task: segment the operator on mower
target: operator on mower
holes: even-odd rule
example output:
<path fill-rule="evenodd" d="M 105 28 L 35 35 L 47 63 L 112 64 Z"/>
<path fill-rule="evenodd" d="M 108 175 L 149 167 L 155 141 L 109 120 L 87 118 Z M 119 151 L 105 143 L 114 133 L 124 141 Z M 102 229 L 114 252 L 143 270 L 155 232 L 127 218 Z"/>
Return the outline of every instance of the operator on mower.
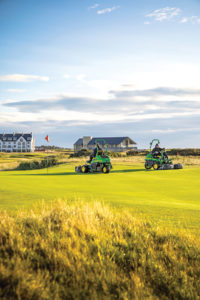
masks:
<path fill-rule="evenodd" d="M 93 151 L 93 152 L 90 156 L 90 160 L 87 162 L 90 163 L 93 159 L 94 158 L 95 158 L 97 154 L 97 151 L 102 153 L 103 155 L 103 151 L 99 144 L 97 144 L 94 150 Z"/>
<path fill-rule="evenodd" d="M 156 157 L 161 156 L 161 151 L 165 150 L 165 148 L 161 148 L 160 149 L 159 144 L 156 144 L 153 150 L 152 151 L 153 156 Z M 163 154 L 163 157 L 168 159 L 167 153 L 165 151 Z"/>

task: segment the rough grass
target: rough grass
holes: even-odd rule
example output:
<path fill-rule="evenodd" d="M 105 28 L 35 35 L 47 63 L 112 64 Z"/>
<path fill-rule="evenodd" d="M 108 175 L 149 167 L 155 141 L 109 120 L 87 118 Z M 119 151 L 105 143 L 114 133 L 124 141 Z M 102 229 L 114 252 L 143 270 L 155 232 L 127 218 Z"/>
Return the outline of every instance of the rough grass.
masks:
<path fill-rule="evenodd" d="M 67 153 L 53 151 L 48 153 L 43 152 L 25 153 L 8 153 L 0 152 L 0 171 L 5 170 L 11 170 L 15 169 L 22 163 L 30 163 L 36 160 L 39 161 L 47 159 L 47 156 L 52 157 L 50 156 L 55 156 L 59 161 L 60 162 L 66 162 L 69 156 L 69 154 Z"/>
<path fill-rule="evenodd" d="M 183 233 L 170 232 L 163 228 L 156 228 L 143 219 L 134 217 L 125 211 L 118 212 L 114 209 L 98 203 L 83 204 L 79 201 L 70 205 L 65 202 L 58 202 L 51 207 L 45 207 L 29 212 L 20 212 L 12 215 L 4 212 L 0 213 L 0 299 L 7 299 L 132 299 L 200 299 L 200 240 L 191 236 L 187 236 Z"/>

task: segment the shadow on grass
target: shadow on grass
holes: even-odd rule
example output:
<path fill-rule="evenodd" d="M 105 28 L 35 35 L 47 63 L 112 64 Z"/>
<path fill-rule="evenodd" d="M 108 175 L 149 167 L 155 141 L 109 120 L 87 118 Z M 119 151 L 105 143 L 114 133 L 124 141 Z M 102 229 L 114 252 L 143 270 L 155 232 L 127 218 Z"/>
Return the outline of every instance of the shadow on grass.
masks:
<path fill-rule="evenodd" d="M 52 173 L 45 173 L 29 174 L 31 173 L 27 174 L 23 173 L 24 174 L 14 174 L 14 176 L 56 176 L 56 175 L 60 176 L 64 175 L 68 176 L 71 175 L 69 176 L 74 175 L 84 175 L 86 174 L 71 172 L 59 172 L 55 173 L 56 172 Z M 86 175 L 88 175 L 87 173 Z"/>
<path fill-rule="evenodd" d="M 63 175 L 67 176 L 76 175 L 78 176 L 83 175 L 88 175 L 86 176 L 93 175 L 97 175 L 102 174 L 101 172 L 91 173 L 82 174 L 84 173 L 67 172 L 55 172 L 53 173 L 46 173 L 28 174 L 22 173 L 24 174 L 15 174 L 15 176 L 65 176 Z M 124 170 L 112 170 L 110 173 L 110 174 L 115 173 L 130 173 L 134 172 L 147 171 L 144 169 L 126 169 Z"/>
<path fill-rule="evenodd" d="M 144 169 L 125 169 L 123 170 L 114 170 L 110 172 L 113 173 L 128 173 L 131 172 L 129 173 L 135 172 L 148 171 Z"/>

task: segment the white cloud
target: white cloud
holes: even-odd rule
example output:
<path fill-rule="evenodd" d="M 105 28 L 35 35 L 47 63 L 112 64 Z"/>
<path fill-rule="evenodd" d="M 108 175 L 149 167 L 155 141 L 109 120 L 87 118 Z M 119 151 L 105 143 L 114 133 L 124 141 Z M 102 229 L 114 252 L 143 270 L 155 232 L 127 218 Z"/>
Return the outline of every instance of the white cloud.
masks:
<path fill-rule="evenodd" d="M 97 3 L 93 5 L 88 8 L 90 10 L 91 9 L 95 9 L 95 8 L 99 7 L 99 4 Z"/>
<path fill-rule="evenodd" d="M 114 6 L 110 8 L 107 8 L 100 10 L 97 11 L 97 14 L 102 15 L 103 14 L 110 13 L 115 10 L 119 8 L 121 6 Z"/>
<path fill-rule="evenodd" d="M 86 79 L 86 74 L 81 74 L 77 75 L 76 79 L 79 81 L 84 81 L 85 77 Z"/>
<path fill-rule="evenodd" d="M 189 18 L 192 23 L 195 24 L 197 22 L 198 18 L 197 16 L 193 16 Z"/>
<path fill-rule="evenodd" d="M 49 79 L 49 77 L 45 76 L 30 75 L 20 74 L 8 74 L 6 75 L 0 76 L 0 81 L 9 82 L 28 82 L 37 80 L 42 81 L 48 81 Z"/>
<path fill-rule="evenodd" d="M 195 128 L 197 127 L 192 128 L 194 127 L 190 128 L 180 128 L 176 129 L 178 128 L 174 129 L 163 129 L 159 130 L 159 129 L 152 130 L 152 132 L 157 133 L 161 133 L 165 134 L 168 133 L 181 132 L 185 132 L 183 133 L 187 132 L 198 131 L 198 133 L 200 129 L 199 127 Z"/>
<path fill-rule="evenodd" d="M 154 20 L 159 22 L 173 20 L 176 18 L 177 21 L 182 24 L 190 23 L 195 24 L 200 24 L 200 17 L 196 16 L 189 16 L 191 17 L 185 16 L 181 16 L 181 10 L 180 8 L 172 7 L 164 7 L 166 8 L 161 8 L 153 11 L 153 12 L 146 15 L 145 17 L 154 19 Z M 149 22 L 147 21 L 143 23 L 147 25 L 151 22 Z"/>
<path fill-rule="evenodd" d="M 146 17 L 153 18 L 154 18 L 155 21 L 157 21 L 161 22 L 166 20 L 170 20 L 177 16 L 179 16 L 181 11 L 180 8 L 172 7 L 167 7 L 163 8 L 155 10 L 151 13 L 146 15 Z"/>
<path fill-rule="evenodd" d="M 23 93 L 26 91 L 23 89 L 8 89 L 5 91 L 12 93 Z"/>
<path fill-rule="evenodd" d="M 183 17 L 180 22 L 181 23 L 187 23 L 188 22 L 188 18 L 184 17 Z"/>
<path fill-rule="evenodd" d="M 67 79 L 69 79 L 71 76 L 68 74 L 64 74 L 64 78 Z"/>
<path fill-rule="evenodd" d="M 196 24 L 200 24 L 200 18 L 197 16 L 192 16 L 190 17 L 183 17 L 180 22 L 181 23 L 189 23 Z"/>

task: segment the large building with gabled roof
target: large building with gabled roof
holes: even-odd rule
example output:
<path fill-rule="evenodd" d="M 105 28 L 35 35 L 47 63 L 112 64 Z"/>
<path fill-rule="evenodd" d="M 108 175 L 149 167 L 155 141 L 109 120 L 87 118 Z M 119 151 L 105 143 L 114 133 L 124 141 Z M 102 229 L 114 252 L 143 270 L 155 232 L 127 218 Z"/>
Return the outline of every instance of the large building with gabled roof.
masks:
<path fill-rule="evenodd" d="M 8 134 L 2 133 L 4 134 L 0 134 L 0 152 L 34 152 L 35 148 L 35 141 L 32 133 L 16 133 Z"/>
<path fill-rule="evenodd" d="M 98 137 L 84 136 L 83 138 L 79 138 L 74 144 L 74 151 L 77 152 L 83 149 L 92 150 L 96 147 L 95 146 L 96 140 L 101 139 L 105 140 L 105 141 L 107 145 L 107 149 L 110 151 L 117 152 L 121 152 L 130 150 L 137 149 L 136 144 L 137 143 L 130 138 L 128 137 Z"/>

